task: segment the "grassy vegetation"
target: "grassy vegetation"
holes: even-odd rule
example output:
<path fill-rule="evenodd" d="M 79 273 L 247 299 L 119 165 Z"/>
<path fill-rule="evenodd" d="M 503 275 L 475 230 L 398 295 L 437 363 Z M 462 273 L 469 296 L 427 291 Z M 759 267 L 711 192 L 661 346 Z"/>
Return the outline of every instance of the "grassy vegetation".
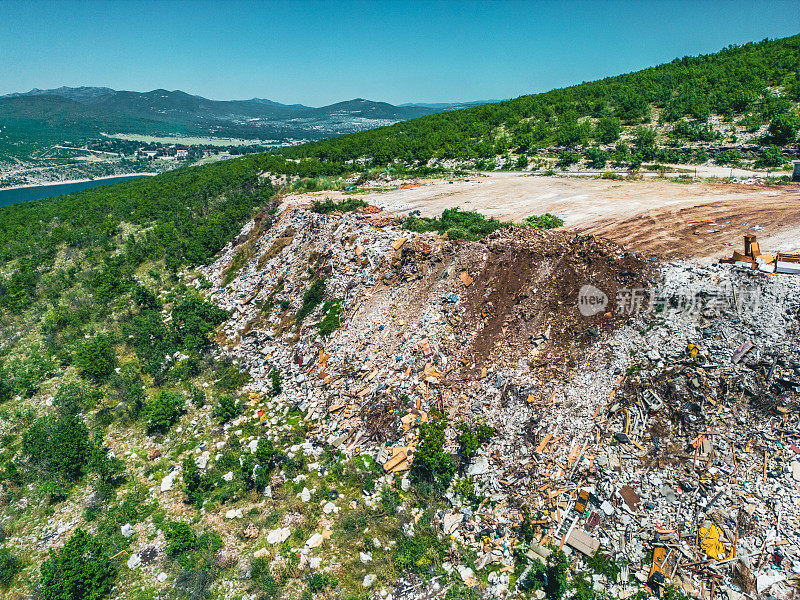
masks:
<path fill-rule="evenodd" d="M 465 240 L 474 241 L 482 238 L 496 230 L 506 227 L 514 227 L 513 223 L 500 221 L 493 218 L 488 219 L 482 214 L 472 211 L 463 211 L 457 207 L 449 209 L 445 209 L 440 217 L 423 217 L 411 215 L 405 219 L 402 225 L 404 229 L 418 233 L 435 232 L 446 236 L 452 240 Z M 547 213 L 542 215 L 535 215 L 527 217 L 523 224 L 524 226 L 542 229 L 548 229 L 563 226 L 563 221 L 555 216 Z"/>
<path fill-rule="evenodd" d="M 328 198 L 323 201 L 314 201 L 312 205 L 312 211 L 319 214 L 329 214 L 333 212 L 352 212 L 356 210 L 367 206 L 366 202 L 357 198 L 351 198 L 336 202 Z"/>
<path fill-rule="evenodd" d="M 476 240 L 496 230 L 511 225 L 492 218 L 487 219 L 480 213 L 468 211 L 461 211 L 458 207 L 444 210 L 441 216 L 432 218 L 415 216 L 409 216 L 403 223 L 403 228 L 412 232 L 422 233 L 434 231 L 441 234 L 447 234 L 448 238 L 455 240 L 461 239 L 468 240 Z"/>
<path fill-rule="evenodd" d="M 542 215 L 532 215 L 527 217 L 524 222 L 525 225 L 531 227 L 539 229 L 549 229 L 561 227 L 564 223 L 563 220 L 556 216 L 549 213 L 546 213 Z"/>
<path fill-rule="evenodd" d="M 301 306 L 298 310 L 295 317 L 295 321 L 298 327 L 300 326 L 306 317 L 312 313 L 317 306 L 324 301 L 325 285 L 325 279 L 316 279 L 304 293 Z"/>

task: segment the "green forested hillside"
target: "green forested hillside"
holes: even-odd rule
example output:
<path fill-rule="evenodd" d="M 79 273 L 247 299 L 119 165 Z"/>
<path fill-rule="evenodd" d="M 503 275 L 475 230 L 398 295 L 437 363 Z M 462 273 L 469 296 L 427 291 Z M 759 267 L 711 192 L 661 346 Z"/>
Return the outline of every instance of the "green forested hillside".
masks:
<path fill-rule="evenodd" d="M 0 510 L 2 539 L 11 536 L 15 542 L 0 549 L 0 597 L 18 597 L 23 590 L 48 598 L 104 598 L 130 574 L 122 570 L 132 538 L 121 535 L 121 526 L 151 517 L 163 525 L 168 537 L 176 526 L 195 536 L 186 522 L 166 522 L 157 500 L 148 500 L 128 468 L 134 457 L 108 453 L 111 437 L 139 435 L 160 440 L 184 412 L 187 398 L 200 407 L 207 401 L 205 386 L 218 391 L 222 422 L 242 412 L 232 396 L 248 379 L 229 359 L 218 360 L 212 353 L 214 330 L 229 314 L 206 301 L 177 274 L 180 269 L 208 263 L 257 211 L 263 228 L 270 225 L 274 187 L 264 171 L 301 178 L 301 185 L 316 177 L 344 173 L 352 168 L 310 161 L 291 161 L 274 155 L 252 155 L 42 200 L 0 207 Z M 36 531 L 75 506 L 77 527 L 63 548 L 48 555 L 17 541 L 28 531 Z M 181 572 L 190 573 L 207 568 L 199 537 L 196 549 L 170 552 L 170 562 L 180 557 Z M 118 587 L 115 597 L 127 597 Z"/>
<path fill-rule="evenodd" d="M 423 162 L 433 158 L 456 159 L 492 158 L 512 150 L 518 153 L 534 153 L 539 148 L 550 146 L 569 148 L 615 143 L 626 128 L 639 127 L 633 133 L 639 149 L 655 148 L 656 134 L 664 131 L 674 147 L 686 142 L 716 139 L 719 134 L 705 123 L 712 114 L 721 117 L 723 122 L 741 125 L 751 132 L 768 123 L 771 128 L 758 140 L 765 144 L 787 145 L 796 141 L 798 126 L 797 104 L 800 99 L 800 40 L 799 36 L 729 47 L 715 54 L 677 59 L 669 63 L 640 71 L 503 102 L 424 117 L 386 127 L 285 150 L 285 154 L 295 157 L 313 157 L 333 162 L 367 157 L 380 164 L 395 160 Z"/>
<path fill-rule="evenodd" d="M 158 121 L 95 108 L 67 98 L 47 95 L 0 98 L 0 154 L 26 154 L 31 148 L 68 141 L 75 143 L 82 143 L 99 137 L 102 132 L 130 133 L 143 131 L 161 135 L 198 132 L 197 130 L 178 124 Z"/>
<path fill-rule="evenodd" d="M 126 290 L 133 270 L 142 262 L 163 260 L 167 270 L 174 272 L 179 266 L 200 264 L 214 255 L 252 215 L 256 207 L 267 205 L 273 191 L 269 183 L 260 183 L 258 174 L 263 171 L 306 177 L 341 173 L 345 168 L 334 165 L 323 165 L 316 161 L 291 162 L 276 156 L 255 155 L 199 167 L 181 169 L 158 176 L 93 188 L 66 196 L 17 204 L 0 208 L 0 272 L 9 275 L 7 279 L 0 277 L 0 306 L 15 313 L 31 305 L 39 296 L 59 293 L 65 283 L 64 277 L 73 282 L 81 271 L 93 281 L 92 285 L 109 287 L 102 295 L 107 300 Z M 63 250 L 85 254 L 78 270 L 53 268 Z"/>

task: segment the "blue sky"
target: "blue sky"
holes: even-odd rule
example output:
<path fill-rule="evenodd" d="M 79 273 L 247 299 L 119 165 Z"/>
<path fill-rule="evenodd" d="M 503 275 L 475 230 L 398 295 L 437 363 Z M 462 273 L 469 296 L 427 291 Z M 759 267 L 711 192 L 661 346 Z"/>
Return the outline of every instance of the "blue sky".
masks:
<path fill-rule="evenodd" d="M 799 1 L 676 1 L 518 2 L 514 1 L 452 2 L 260 2 L 221 0 L 216 2 L 128 1 L 0 1 L 0 94 L 38 87 L 93 85 L 141 91 L 159 88 L 178 89 L 215 99 L 267 98 L 316 106 L 357 97 L 400 103 L 509 98 L 639 69 L 679 57 L 715 51 L 725 46 L 800 33 Z"/>

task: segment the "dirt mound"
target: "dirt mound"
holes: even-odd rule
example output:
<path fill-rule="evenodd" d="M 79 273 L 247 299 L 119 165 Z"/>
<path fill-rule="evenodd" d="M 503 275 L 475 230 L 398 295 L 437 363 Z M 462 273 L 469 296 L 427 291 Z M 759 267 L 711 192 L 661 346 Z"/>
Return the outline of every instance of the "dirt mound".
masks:
<path fill-rule="evenodd" d="M 464 300 L 465 311 L 464 326 L 477 331 L 467 355 L 468 369 L 477 369 L 501 356 L 506 360 L 530 357 L 532 369 L 547 364 L 572 366 L 579 353 L 626 320 L 628 315 L 615 311 L 618 291 L 642 288 L 652 275 L 649 264 L 610 241 L 596 237 L 522 229 L 494 233 L 483 243 L 466 250 L 475 254 L 475 267 L 468 272 L 473 281 Z M 591 286 L 605 294 L 608 304 L 581 313 L 579 296 L 583 286 Z"/>

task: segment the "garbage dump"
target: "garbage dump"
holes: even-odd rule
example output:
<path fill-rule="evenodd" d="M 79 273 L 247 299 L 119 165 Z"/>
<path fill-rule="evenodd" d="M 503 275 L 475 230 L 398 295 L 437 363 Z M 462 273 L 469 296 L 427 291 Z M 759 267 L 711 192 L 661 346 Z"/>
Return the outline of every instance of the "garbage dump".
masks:
<path fill-rule="evenodd" d="M 722 259 L 720 263 L 727 263 L 759 270 L 768 273 L 800 274 L 800 254 L 795 253 L 779 252 L 774 255 L 768 252 L 762 253 L 755 235 L 750 234 L 744 236 L 744 253 L 735 251 L 730 259 Z"/>
<path fill-rule="evenodd" d="M 273 405 L 299 409 L 310 426 L 304 449 L 313 455 L 331 446 L 350 456 L 369 455 L 383 467 L 379 482 L 407 489 L 421 425 L 447 418 L 446 451 L 456 455 L 456 423 L 486 422 L 497 433 L 461 470 L 484 500 L 474 507 L 452 486 L 446 495 L 450 508 L 437 514 L 434 524 L 443 540 L 474 552 L 474 563 L 446 562 L 441 567 L 472 587 L 489 571 L 483 593 L 491 597 L 513 596 L 553 552 L 565 552 L 572 574 L 590 572 L 600 559 L 612 567 L 589 578 L 594 592 L 621 598 L 673 588 L 699 598 L 794 598 L 800 576 L 800 460 L 798 311 L 800 307 L 800 280 L 779 266 L 782 259 L 767 261 L 752 238 L 741 260 L 703 267 L 684 262 L 661 264 L 601 238 L 523 228 L 503 228 L 476 242 L 452 241 L 435 233 L 415 234 L 374 210 L 323 215 L 291 205 L 263 232 L 252 222 L 216 262 L 194 274 L 194 284 L 232 315 L 219 336 L 224 351 L 252 375 L 246 390 L 258 398 L 273 390 L 273 371 L 283 373 L 283 386 Z M 407 576 L 390 592 L 396 597 L 424 597 L 417 582 Z M 232 277 L 231 266 L 245 247 L 249 257 Z M 277 439 L 284 433 L 264 420 L 265 431 Z"/>

